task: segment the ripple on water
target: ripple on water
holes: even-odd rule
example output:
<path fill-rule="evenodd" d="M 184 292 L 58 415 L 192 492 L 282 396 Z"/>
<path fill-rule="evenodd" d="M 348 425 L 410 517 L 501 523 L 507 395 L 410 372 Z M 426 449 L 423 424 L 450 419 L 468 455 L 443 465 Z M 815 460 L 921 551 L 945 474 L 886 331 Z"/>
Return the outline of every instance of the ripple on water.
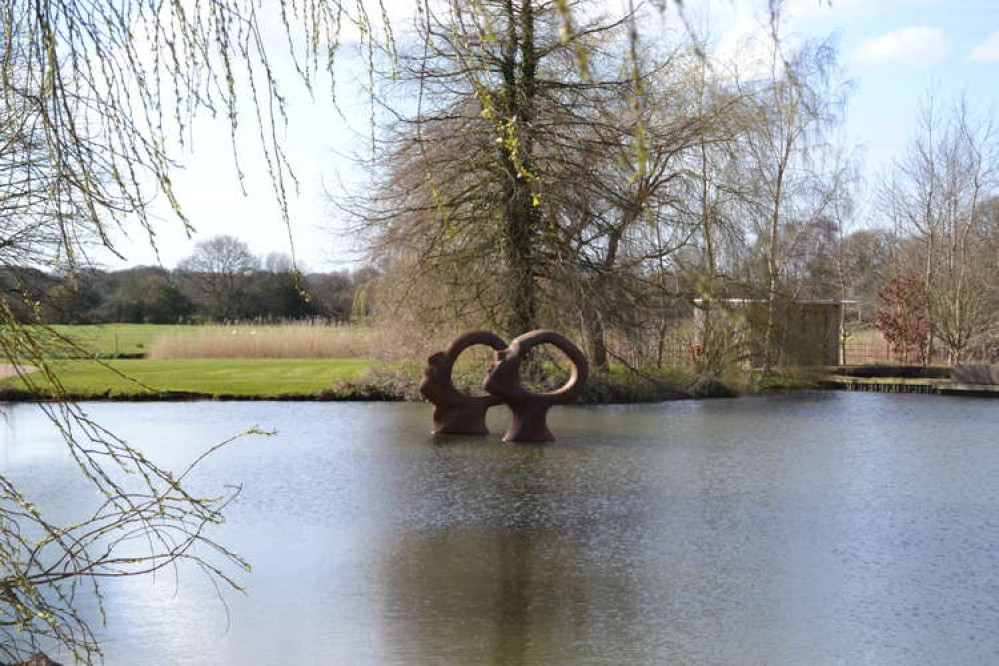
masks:
<path fill-rule="evenodd" d="M 559 442 L 544 447 L 504 445 L 498 436 L 438 440 L 427 434 L 430 413 L 425 405 L 297 403 L 94 404 L 87 407 L 95 417 L 143 445 L 155 458 L 175 467 L 215 442 L 251 426 L 279 429 L 275 437 L 245 439 L 214 457 L 195 482 L 206 487 L 239 480 L 244 490 L 219 536 L 254 563 L 249 596 L 230 595 L 228 621 L 205 580 L 186 571 L 179 587 L 170 579 L 116 581 L 108 586 L 108 664 L 435 663 L 557 664 L 766 663 L 987 663 L 999 660 L 999 501 L 996 403 L 927 396 L 820 393 L 791 396 L 556 410 L 551 421 Z M 12 408 L 0 447 L 5 473 L 20 481 L 50 512 L 68 514 L 88 502 L 87 487 L 75 482 L 72 464 L 32 407 Z M 506 415 L 495 409 L 490 424 L 500 434 Z"/>

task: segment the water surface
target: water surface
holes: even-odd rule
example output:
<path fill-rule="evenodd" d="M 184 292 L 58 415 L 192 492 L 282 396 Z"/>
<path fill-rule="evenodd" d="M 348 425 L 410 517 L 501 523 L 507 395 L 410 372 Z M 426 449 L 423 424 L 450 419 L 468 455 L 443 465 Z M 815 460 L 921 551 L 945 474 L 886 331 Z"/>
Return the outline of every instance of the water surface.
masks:
<path fill-rule="evenodd" d="M 508 415 L 494 409 L 492 437 L 439 440 L 427 434 L 430 409 L 424 405 L 323 403 L 86 404 L 89 414 L 142 446 L 158 461 L 178 468 L 208 446 L 250 426 L 279 429 L 278 435 L 242 440 L 213 458 L 195 481 L 199 485 L 241 482 L 243 490 L 218 538 L 252 561 L 255 573 L 238 577 L 250 592 L 226 594 L 227 613 L 211 585 L 196 573 L 117 581 L 107 586 L 108 626 L 100 631 L 110 665 L 304 664 L 978 664 L 999 662 L 999 402 L 926 396 L 819 393 L 628 407 L 573 407 L 553 412 L 554 446 L 516 446 L 498 441 Z M 49 512 L 68 515 L 94 499 L 36 407 L 15 406 L 0 429 L 0 466 Z"/>

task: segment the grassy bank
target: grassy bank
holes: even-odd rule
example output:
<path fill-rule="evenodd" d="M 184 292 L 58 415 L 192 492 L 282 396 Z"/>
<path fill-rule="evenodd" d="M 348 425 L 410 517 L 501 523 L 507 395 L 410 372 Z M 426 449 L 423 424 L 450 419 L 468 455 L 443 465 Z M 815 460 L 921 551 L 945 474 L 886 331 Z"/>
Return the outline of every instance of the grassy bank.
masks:
<path fill-rule="evenodd" d="M 166 335 L 190 335 L 203 327 L 197 326 L 116 323 L 95 325 L 54 325 L 49 327 L 57 336 L 67 339 L 72 344 L 67 344 L 54 337 L 50 340 L 49 355 L 56 358 L 66 358 L 97 357 L 101 358 L 134 357 L 148 354 L 156 340 Z M 44 336 L 44 329 L 36 327 L 38 333 Z"/>
<path fill-rule="evenodd" d="M 365 359 L 194 359 L 154 360 L 111 360 L 103 364 L 86 360 L 59 360 L 52 365 L 68 397 L 78 400 L 109 399 L 165 399 L 189 397 L 252 399 L 315 399 L 334 382 L 340 382 L 360 377 L 376 363 Z M 38 373 L 34 373 L 27 378 L 38 385 L 33 387 L 18 377 L 7 378 L 0 385 L 8 399 L 50 398 L 54 395 L 53 387 Z"/>
<path fill-rule="evenodd" d="M 66 397 L 78 400 L 259 399 L 344 400 L 421 400 L 417 390 L 424 367 L 421 351 L 391 343 L 385 331 L 364 327 L 342 327 L 308 323 L 284 325 L 169 325 L 113 324 L 85 326 L 54 326 L 49 355 Z M 700 383 L 690 367 L 630 368 L 618 366 L 592 374 L 582 401 L 590 404 L 651 402 L 807 387 L 807 383 L 788 376 L 755 382 L 743 372 L 722 382 Z M 455 370 L 455 385 L 466 392 L 482 394 L 481 385 L 492 359 L 492 351 L 476 346 L 463 355 Z M 60 394 L 36 372 L 25 381 L 15 376 L 0 380 L 0 400 L 50 399 Z M 550 391 L 568 378 L 568 365 L 543 362 L 545 378 L 524 384 L 532 391 Z M 74 344 L 61 343 L 58 338 L 69 338 Z M 410 360 L 398 360 L 400 351 Z"/>
<path fill-rule="evenodd" d="M 99 363 L 91 360 L 59 360 L 52 363 L 67 398 L 78 400 L 262 399 L 337 400 L 421 400 L 417 389 L 424 365 L 414 362 L 393 363 L 364 359 L 126 359 Z M 639 374 L 615 367 L 611 372 L 592 374 L 583 402 L 594 404 L 645 402 L 735 394 L 724 385 L 698 386 L 690 373 L 680 368 L 652 369 Z M 50 399 L 58 395 L 40 373 L 33 373 L 25 379 L 10 377 L 0 381 L 0 400 L 27 400 Z M 480 393 L 483 374 L 479 368 L 471 371 L 456 371 L 455 385 L 468 392 Z M 558 384 L 564 378 L 556 377 L 550 380 Z"/>

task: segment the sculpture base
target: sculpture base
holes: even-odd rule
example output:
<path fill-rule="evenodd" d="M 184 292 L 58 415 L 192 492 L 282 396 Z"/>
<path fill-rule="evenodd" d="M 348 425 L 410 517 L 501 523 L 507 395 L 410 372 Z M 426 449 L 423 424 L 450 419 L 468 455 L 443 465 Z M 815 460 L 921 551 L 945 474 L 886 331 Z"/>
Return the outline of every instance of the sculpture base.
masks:
<path fill-rule="evenodd" d="M 512 423 L 503 438 L 503 442 L 530 443 L 539 443 L 555 441 L 555 437 L 547 427 L 547 414 L 550 404 L 524 403 L 510 406 L 512 414 Z"/>
<path fill-rule="evenodd" d="M 435 408 L 433 417 L 434 427 L 431 434 L 448 435 L 484 435 L 489 433 L 485 420 L 486 412 L 489 408 L 489 404 L 475 404 L 461 408 Z"/>

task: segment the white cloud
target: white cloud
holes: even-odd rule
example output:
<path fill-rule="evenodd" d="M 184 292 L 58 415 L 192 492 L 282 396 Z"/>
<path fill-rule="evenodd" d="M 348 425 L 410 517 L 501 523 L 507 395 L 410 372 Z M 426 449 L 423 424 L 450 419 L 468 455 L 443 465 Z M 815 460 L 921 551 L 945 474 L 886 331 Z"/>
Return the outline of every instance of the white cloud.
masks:
<path fill-rule="evenodd" d="M 865 41 L 847 58 L 852 65 L 866 65 L 888 63 L 898 63 L 916 67 L 932 65 L 945 59 L 950 53 L 949 40 L 942 29 L 925 26 L 913 26 L 894 31 Z"/>
<path fill-rule="evenodd" d="M 991 61 L 999 61 L 999 31 L 993 33 L 983 42 L 974 48 L 968 55 L 968 59 L 974 61 L 986 62 Z"/>

